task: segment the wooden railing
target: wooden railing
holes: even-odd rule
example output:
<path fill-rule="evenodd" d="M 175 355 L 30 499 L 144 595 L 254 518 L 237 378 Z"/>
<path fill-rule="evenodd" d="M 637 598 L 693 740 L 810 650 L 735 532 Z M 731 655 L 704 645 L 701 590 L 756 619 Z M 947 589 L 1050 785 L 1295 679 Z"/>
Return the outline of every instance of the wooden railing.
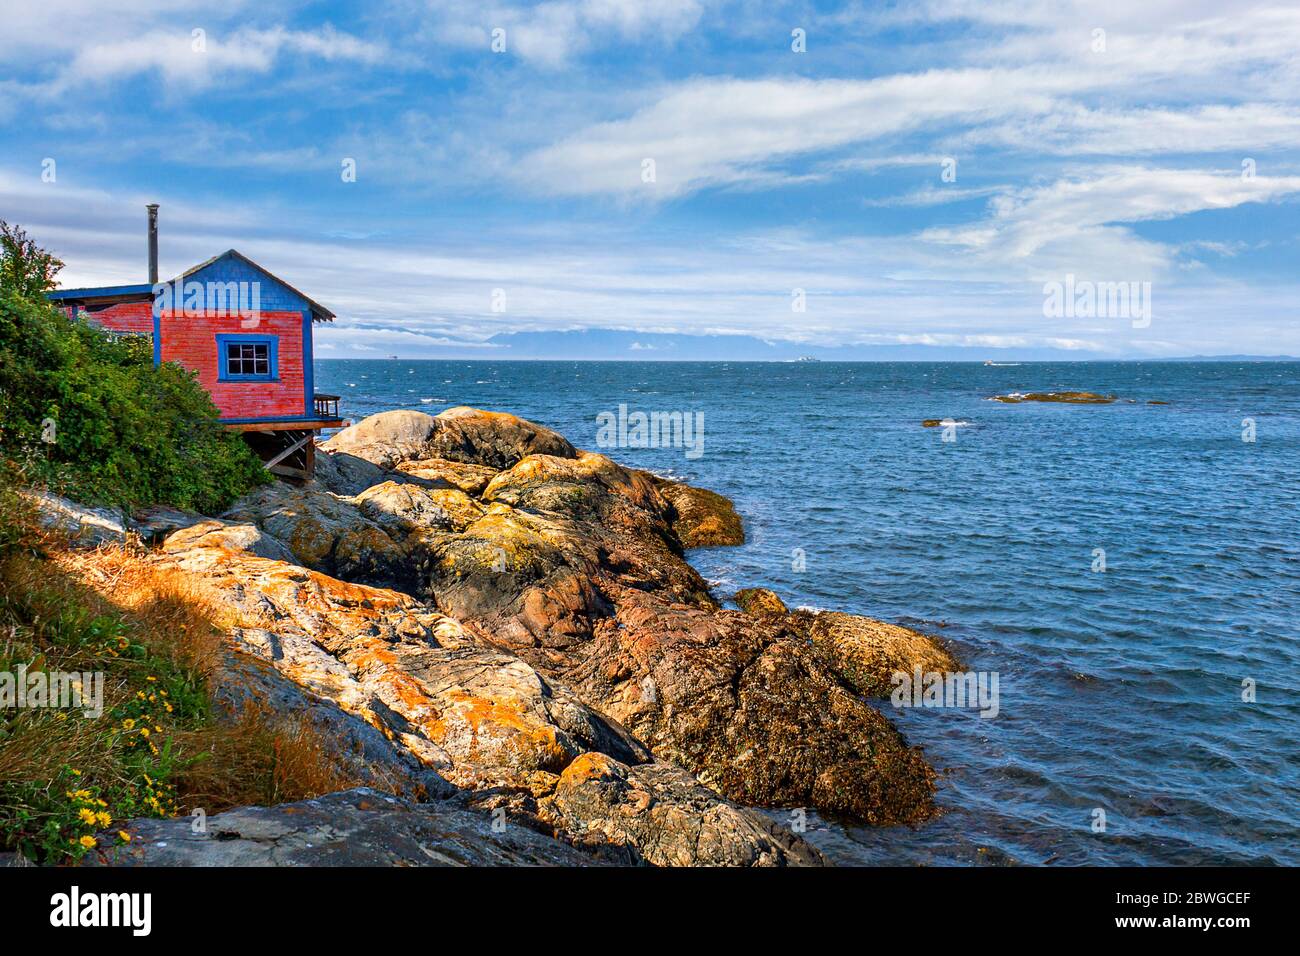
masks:
<path fill-rule="evenodd" d="M 320 418 L 333 420 L 339 418 L 339 407 L 340 395 L 317 393 L 313 397 L 315 414 Z"/>

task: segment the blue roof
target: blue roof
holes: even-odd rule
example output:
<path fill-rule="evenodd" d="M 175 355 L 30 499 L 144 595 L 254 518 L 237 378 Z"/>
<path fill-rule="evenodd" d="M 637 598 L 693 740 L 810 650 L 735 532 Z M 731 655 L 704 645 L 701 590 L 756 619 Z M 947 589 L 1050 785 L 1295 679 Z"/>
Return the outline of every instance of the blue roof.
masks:
<path fill-rule="evenodd" d="M 47 293 L 47 298 L 54 300 L 146 295 L 152 294 L 152 285 L 146 284 L 99 287 L 59 290 Z"/>
<path fill-rule="evenodd" d="M 202 271 L 211 269 L 218 263 L 228 259 L 237 269 L 241 266 L 252 270 L 268 278 L 301 301 L 295 308 L 305 305 L 311 312 L 314 321 L 332 321 L 335 314 L 236 250 L 230 249 L 186 271 L 170 282 L 181 282 Z M 50 300 L 76 301 L 94 299 L 115 299 L 119 301 L 128 301 L 153 296 L 153 286 L 147 283 L 128 285 L 57 290 L 46 295 Z"/>

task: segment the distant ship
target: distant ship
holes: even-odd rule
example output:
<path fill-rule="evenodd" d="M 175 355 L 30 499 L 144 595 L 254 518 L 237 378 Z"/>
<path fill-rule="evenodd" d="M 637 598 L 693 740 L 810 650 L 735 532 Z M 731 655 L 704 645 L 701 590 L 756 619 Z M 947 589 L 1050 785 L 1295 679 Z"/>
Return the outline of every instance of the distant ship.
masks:
<path fill-rule="evenodd" d="M 1017 367 L 1022 363 L 998 363 L 991 360 L 986 360 L 983 366 L 990 367 Z"/>
<path fill-rule="evenodd" d="M 818 362 L 823 361 L 817 357 L 811 356 L 802 356 L 795 361 L 802 362 Z"/>

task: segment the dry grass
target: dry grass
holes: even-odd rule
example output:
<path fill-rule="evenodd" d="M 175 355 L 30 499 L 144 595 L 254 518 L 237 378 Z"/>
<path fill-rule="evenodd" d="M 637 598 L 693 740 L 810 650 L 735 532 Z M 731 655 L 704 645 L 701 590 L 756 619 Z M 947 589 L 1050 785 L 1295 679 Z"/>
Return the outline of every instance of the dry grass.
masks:
<path fill-rule="evenodd" d="M 305 717 L 279 717 L 262 709 L 250 706 L 234 721 L 181 738 L 187 751 L 204 755 L 187 766 L 176 782 L 191 804 L 213 812 L 240 805 L 292 802 L 369 783 L 350 775 L 328 749 L 318 732 Z"/>
<path fill-rule="evenodd" d="M 174 781 L 186 806 L 202 806 L 210 813 L 236 806 L 291 802 L 370 783 L 349 773 L 309 721 L 300 716 L 286 716 L 249 704 L 235 719 L 209 723 L 196 730 L 180 730 L 174 737 L 188 759 Z M 188 573 L 151 562 L 146 553 L 128 548 L 103 548 L 89 552 L 61 552 L 57 562 L 94 588 L 100 598 L 134 621 L 150 650 L 186 669 L 209 689 L 220 673 L 225 652 L 223 630 L 243 623 L 232 610 L 216 605 Z"/>
<path fill-rule="evenodd" d="M 211 680 L 220 667 L 223 644 L 222 631 L 235 623 L 198 588 L 191 577 L 173 568 L 162 567 L 149 561 L 145 554 L 126 546 L 85 551 L 61 551 L 54 555 L 54 563 L 94 592 L 99 606 L 116 611 L 134 624 L 142 642 L 152 653 L 166 658 L 204 681 Z"/>
<path fill-rule="evenodd" d="M 7 533 L 0 547 L 0 671 L 25 664 L 29 670 L 102 672 L 105 676 L 104 716 L 96 720 L 71 710 L 15 709 L 0 711 L 0 849 L 17 849 L 40 861 L 78 857 L 101 832 L 138 815 L 165 816 L 199 806 L 211 814 L 237 805 L 266 804 L 303 799 L 374 781 L 358 779 L 307 720 L 251 706 L 233 719 L 219 719 L 212 695 L 223 672 L 225 630 L 235 623 L 184 572 L 158 566 L 143 552 L 126 547 L 69 552 L 55 539 L 25 526 L 22 534 Z M 29 525 L 30 517 L 6 497 L 0 510 L 0 523 Z M 82 821 L 88 808 L 104 815 L 95 821 Z"/>

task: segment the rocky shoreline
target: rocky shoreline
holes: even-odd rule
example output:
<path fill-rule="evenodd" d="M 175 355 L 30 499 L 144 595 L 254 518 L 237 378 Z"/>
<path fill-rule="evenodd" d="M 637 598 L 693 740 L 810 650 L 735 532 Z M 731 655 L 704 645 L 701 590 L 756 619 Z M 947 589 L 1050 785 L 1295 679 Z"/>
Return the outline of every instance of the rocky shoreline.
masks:
<path fill-rule="evenodd" d="M 577 449 L 553 431 L 507 414 L 457 407 L 435 417 L 411 410 L 376 414 L 337 434 L 319 448 L 316 480 L 300 488 L 278 483 L 262 488 L 217 518 L 166 514 L 142 525 L 159 544 L 148 559 L 186 578 L 220 614 L 229 637 L 220 695 L 233 709 L 248 698 L 284 712 L 309 715 L 349 765 L 383 795 L 362 790 L 320 799 L 296 815 L 281 808 L 247 808 L 215 816 L 222 841 L 177 840 L 183 821 L 133 823 L 139 837 L 101 863 L 441 862 L 814 865 L 825 861 L 805 840 L 751 807 L 808 808 L 874 825 L 919 824 L 934 814 L 935 771 L 869 700 L 888 696 L 893 671 L 960 669 L 940 641 L 918 632 L 846 613 L 789 611 L 773 593 L 753 588 L 737 596 L 741 611 L 724 607 L 684 556 L 688 547 L 742 543 L 742 522 L 727 499 Z M 368 837 L 330 856 L 320 841 L 292 835 L 292 821 L 315 827 L 331 812 Z M 271 853 L 271 845 L 315 846 L 315 854 Z M 454 849 L 421 851 L 436 829 Z M 280 835 L 259 844 L 259 827 Z"/>

